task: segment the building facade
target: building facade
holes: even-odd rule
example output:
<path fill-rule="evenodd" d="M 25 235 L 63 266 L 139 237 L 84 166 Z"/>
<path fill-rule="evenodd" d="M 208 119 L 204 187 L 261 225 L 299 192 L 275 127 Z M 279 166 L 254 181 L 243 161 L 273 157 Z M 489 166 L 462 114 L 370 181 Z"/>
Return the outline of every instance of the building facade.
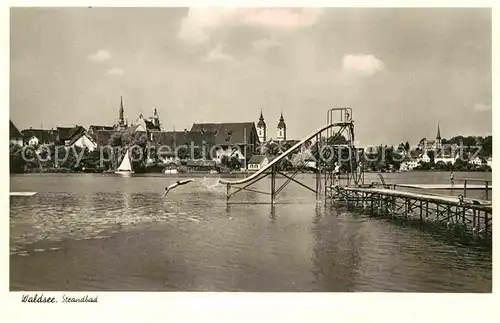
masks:
<path fill-rule="evenodd" d="M 429 150 L 440 150 L 442 147 L 442 141 L 440 133 L 440 126 L 438 122 L 436 139 L 434 140 L 427 140 L 427 138 L 425 138 L 421 139 L 418 145 L 419 148 L 425 152 Z"/>
<path fill-rule="evenodd" d="M 214 134 L 215 145 L 210 148 L 212 158 L 218 161 L 222 160 L 223 156 L 227 156 L 229 158 L 235 157 L 241 162 L 245 164 L 254 154 L 258 153 L 259 142 L 260 143 L 256 127 L 254 122 L 243 122 L 239 123 L 194 123 L 190 131 L 202 134 Z"/>
<path fill-rule="evenodd" d="M 120 96 L 120 105 L 118 118 L 117 122 L 114 126 L 115 130 L 121 131 L 119 130 L 125 130 L 128 126 L 128 122 L 125 120 L 124 115 L 124 111 L 123 96 Z"/>
<path fill-rule="evenodd" d="M 248 170 L 255 171 L 257 171 L 264 167 L 269 163 L 269 159 L 265 156 L 261 155 L 255 155 L 249 160 L 248 165 Z"/>
<path fill-rule="evenodd" d="M 283 113 L 281 113 L 279 121 L 277 127 L 277 140 L 280 141 L 285 141 L 286 139 L 286 135 L 287 133 L 286 124 L 284 120 Z"/>
<path fill-rule="evenodd" d="M 36 129 L 30 128 L 21 131 L 23 136 L 23 140 L 24 144 L 34 147 L 45 145 L 55 144 L 57 133 L 57 131 L 52 129 L 48 130 L 44 129 Z"/>
<path fill-rule="evenodd" d="M 23 136 L 21 133 L 11 120 L 10 121 L 10 127 L 9 136 L 10 144 L 18 145 L 19 146 L 23 146 L 24 140 L 23 141 Z"/>
<path fill-rule="evenodd" d="M 259 140 L 262 143 L 266 142 L 267 137 L 266 139 L 267 131 L 266 124 L 264 119 L 262 111 L 261 112 L 260 117 L 258 122 L 257 125 L 257 132 Z"/>

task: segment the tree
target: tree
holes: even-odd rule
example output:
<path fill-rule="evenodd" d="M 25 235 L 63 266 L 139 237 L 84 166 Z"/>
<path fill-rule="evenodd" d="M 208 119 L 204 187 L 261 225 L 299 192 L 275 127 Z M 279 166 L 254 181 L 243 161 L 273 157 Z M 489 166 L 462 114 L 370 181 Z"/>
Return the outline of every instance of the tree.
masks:
<path fill-rule="evenodd" d="M 100 161 L 100 157 L 101 153 L 99 150 L 89 151 L 88 153 L 84 159 L 83 163 L 83 167 L 90 169 L 97 169 L 101 168 Z M 105 160 L 109 159 L 109 151 L 103 149 L 103 159 Z M 104 162 L 103 164 L 103 168 L 107 169 L 111 166 L 109 162 Z"/>
<path fill-rule="evenodd" d="M 108 142 L 109 145 L 115 148 L 113 152 L 114 160 L 111 167 L 115 168 L 118 167 L 118 161 L 122 159 L 128 150 L 132 161 L 132 167 L 135 172 L 140 172 L 145 171 L 148 154 L 149 152 L 147 147 L 149 142 L 146 132 L 136 132 L 132 130 L 127 130 L 125 131 L 117 132 L 113 133 Z"/>
<path fill-rule="evenodd" d="M 408 151 L 406 152 L 410 151 L 410 145 L 408 141 L 407 141 L 404 146 L 405 151 Z"/>
<path fill-rule="evenodd" d="M 293 166 L 291 161 L 287 158 L 283 158 L 280 162 L 279 165 L 279 169 L 282 170 L 287 170 L 292 168 Z"/>
<path fill-rule="evenodd" d="M 331 136 L 327 139 L 327 144 L 330 145 L 344 145 L 348 144 L 348 140 L 341 134 L 340 134 L 336 136 L 335 135 Z"/>
<path fill-rule="evenodd" d="M 123 145 L 122 140 L 122 133 L 120 132 L 117 132 L 113 133 L 107 143 L 113 147 L 120 147 Z"/>
<path fill-rule="evenodd" d="M 480 155 L 483 157 L 488 157 L 492 155 L 492 137 L 491 135 L 486 137 L 481 141 L 480 147 L 481 145 Z"/>
<path fill-rule="evenodd" d="M 77 164 L 78 155 L 80 157 L 84 148 L 78 146 L 74 146 L 72 147 L 58 147 L 60 148 L 59 152 L 59 156 L 63 157 L 64 156 L 63 160 L 61 162 L 60 166 L 71 170 L 75 170 L 75 169 L 80 167 L 83 165 Z"/>
<path fill-rule="evenodd" d="M 228 167 L 229 169 L 229 157 L 227 155 L 223 155 L 221 158 L 220 162 L 222 166 Z"/>
<path fill-rule="evenodd" d="M 433 166 L 435 158 L 435 152 L 431 150 L 428 150 L 427 153 L 428 158 L 429 156 L 430 162 Z"/>
<path fill-rule="evenodd" d="M 12 144 L 10 146 L 10 173 L 22 173 L 24 169 L 25 162 L 23 158 L 22 157 L 22 147 L 18 145 Z"/>
<path fill-rule="evenodd" d="M 177 149 L 177 157 L 182 160 L 190 158 L 189 157 L 189 153 L 188 148 L 184 147 L 180 147 L 182 148 Z"/>
<path fill-rule="evenodd" d="M 230 162 L 230 168 L 234 170 L 242 168 L 241 167 L 241 163 L 239 159 L 235 157 L 231 157 Z"/>
<path fill-rule="evenodd" d="M 269 157 L 274 157 L 279 155 L 280 151 L 279 143 L 273 141 L 265 144 L 264 150 L 264 154 Z"/>

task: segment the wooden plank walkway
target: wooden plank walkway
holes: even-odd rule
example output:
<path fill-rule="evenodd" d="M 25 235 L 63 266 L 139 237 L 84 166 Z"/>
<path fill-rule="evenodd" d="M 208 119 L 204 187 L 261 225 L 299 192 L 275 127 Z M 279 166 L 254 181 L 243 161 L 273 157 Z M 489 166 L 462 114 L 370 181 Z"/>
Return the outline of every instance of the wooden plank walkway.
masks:
<path fill-rule="evenodd" d="M 428 194 L 409 192 L 389 189 L 377 188 L 369 188 L 347 187 L 342 187 L 342 190 L 356 192 L 371 193 L 375 193 L 382 194 L 388 196 L 400 197 L 411 198 L 426 200 L 438 203 L 442 202 L 457 205 L 479 203 L 478 207 L 480 206 L 485 208 L 491 211 L 492 207 L 491 201 L 476 199 L 464 198 L 464 203 L 461 203 L 458 197 L 443 195 Z M 473 201 L 477 201 L 476 203 Z"/>
<path fill-rule="evenodd" d="M 421 189 L 433 189 L 437 190 L 444 189 L 455 189 L 459 190 L 464 189 L 464 184 L 462 183 L 456 183 L 453 187 L 449 184 L 395 184 L 396 187 L 416 188 Z M 485 190 L 485 186 L 483 183 L 482 185 L 478 184 L 467 184 L 466 189 L 469 190 Z M 491 186 L 487 189 L 492 190 Z"/>
<path fill-rule="evenodd" d="M 406 191 L 388 188 L 368 187 L 360 187 L 332 186 L 328 197 L 333 201 L 345 205 L 352 210 L 375 216 L 387 217 L 393 219 L 400 219 L 434 225 L 445 228 L 454 232 L 485 241 L 487 244 L 491 243 L 492 231 L 492 202 L 478 199 L 464 198 L 448 195 Z"/>
<path fill-rule="evenodd" d="M 28 197 L 33 196 L 37 194 L 37 192 L 10 192 L 10 196 L 13 197 Z"/>

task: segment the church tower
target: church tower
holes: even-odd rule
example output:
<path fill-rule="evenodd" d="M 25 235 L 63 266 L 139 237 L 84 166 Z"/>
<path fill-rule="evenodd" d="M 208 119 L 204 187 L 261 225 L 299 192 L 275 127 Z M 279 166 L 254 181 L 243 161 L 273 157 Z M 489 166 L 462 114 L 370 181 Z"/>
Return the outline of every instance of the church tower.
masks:
<path fill-rule="evenodd" d="M 440 130 L 439 121 L 438 123 L 437 133 L 436 140 L 436 149 L 441 149 L 442 145 L 441 144 L 441 139 Z"/>
<path fill-rule="evenodd" d="M 160 122 L 159 117 L 157 111 L 157 110 L 155 107 L 153 117 L 151 118 L 154 125 L 159 131 L 160 128 Z"/>
<path fill-rule="evenodd" d="M 284 120 L 283 113 L 281 113 L 281 114 L 277 128 L 277 140 L 280 141 L 286 140 L 286 125 Z"/>
<path fill-rule="evenodd" d="M 118 122 L 115 127 L 117 130 L 121 130 L 127 127 L 127 125 L 124 118 L 124 111 L 123 100 L 123 96 L 120 97 L 120 102 L 119 115 Z"/>
<path fill-rule="evenodd" d="M 261 112 L 259 120 L 257 124 L 257 132 L 259 140 L 262 143 L 266 142 L 266 123 L 265 123 L 262 111 L 261 109 Z"/>

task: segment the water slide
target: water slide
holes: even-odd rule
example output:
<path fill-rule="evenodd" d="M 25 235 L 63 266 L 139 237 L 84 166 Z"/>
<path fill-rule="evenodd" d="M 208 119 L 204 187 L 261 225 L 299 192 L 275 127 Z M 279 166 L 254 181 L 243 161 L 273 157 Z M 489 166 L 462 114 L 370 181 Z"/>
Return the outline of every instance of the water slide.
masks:
<path fill-rule="evenodd" d="M 273 160 L 268 164 L 264 167 L 250 176 L 239 180 L 234 180 L 234 181 L 223 179 L 219 181 L 222 184 L 228 184 L 232 185 L 239 184 L 243 184 L 251 181 L 259 176 L 271 168 L 276 164 L 277 164 L 298 148 L 308 141 L 312 139 L 324 131 L 334 127 L 350 125 L 350 122 L 341 122 L 339 123 L 333 123 L 322 127 L 305 137 L 299 142 L 283 153 Z"/>

